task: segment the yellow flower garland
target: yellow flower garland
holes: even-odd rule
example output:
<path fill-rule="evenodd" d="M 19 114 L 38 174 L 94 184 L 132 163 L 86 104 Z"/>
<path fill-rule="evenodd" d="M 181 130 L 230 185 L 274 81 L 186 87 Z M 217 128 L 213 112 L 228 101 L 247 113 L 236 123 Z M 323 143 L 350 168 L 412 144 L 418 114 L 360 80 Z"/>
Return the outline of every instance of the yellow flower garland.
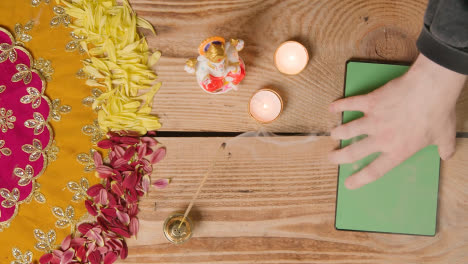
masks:
<path fill-rule="evenodd" d="M 157 117 L 150 114 L 153 97 L 162 84 L 156 81 L 157 76 L 151 69 L 161 55 L 159 51 L 152 53 L 150 52 L 145 38 L 140 37 L 137 31 L 137 27 L 149 29 L 155 34 L 152 24 L 141 18 L 137 17 L 126 0 L 119 6 L 115 0 L 75 0 L 71 1 L 55 0 L 65 5 L 66 13 L 74 19 L 70 25 L 73 29 L 73 34 L 79 39 L 81 48 L 91 57 L 84 61 L 84 71 L 89 77 L 86 83 L 90 86 L 104 89 L 103 93 L 94 102 L 93 109 L 97 111 L 100 128 L 105 131 L 112 131 L 129 130 L 144 134 L 148 131 L 160 129 L 161 125 Z"/>

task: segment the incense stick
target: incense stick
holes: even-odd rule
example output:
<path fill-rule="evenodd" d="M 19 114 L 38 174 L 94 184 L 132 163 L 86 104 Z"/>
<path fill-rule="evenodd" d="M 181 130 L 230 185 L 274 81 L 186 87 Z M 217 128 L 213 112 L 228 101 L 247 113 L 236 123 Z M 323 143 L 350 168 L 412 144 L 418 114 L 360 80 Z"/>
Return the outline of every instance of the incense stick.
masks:
<path fill-rule="evenodd" d="M 216 164 L 217 159 L 218 157 L 225 148 L 226 146 L 226 142 L 222 143 L 217 152 L 209 168 L 206 172 L 201 182 L 198 187 L 197 191 L 196 192 L 192 198 L 190 203 L 184 214 L 184 215 L 178 227 L 178 229 L 181 227 L 193 206 L 195 201 L 199 194 L 208 177 L 211 173 Z"/>

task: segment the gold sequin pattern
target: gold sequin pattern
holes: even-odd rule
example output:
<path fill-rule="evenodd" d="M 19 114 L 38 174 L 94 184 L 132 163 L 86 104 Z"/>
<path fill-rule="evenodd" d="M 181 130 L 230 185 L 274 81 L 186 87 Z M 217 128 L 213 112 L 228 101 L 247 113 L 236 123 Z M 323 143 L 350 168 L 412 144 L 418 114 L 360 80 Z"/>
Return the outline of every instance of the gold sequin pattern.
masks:
<path fill-rule="evenodd" d="M 67 105 L 61 105 L 61 100 L 59 99 L 55 99 L 52 101 L 51 116 L 54 121 L 59 121 L 61 120 L 61 116 L 62 114 L 66 114 L 71 112 L 71 106 Z"/>
<path fill-rule="evenodd" d="M 70 206 L 67 206 L 65 210 L 60 207 L 53 207 L 52 210 L 53 215 L 59 219 L 55 222 L 55 226 L 58 228 L 65 228 L 69 226 L 70 226 L 71 230 L 71 233 L 74 233 L 75 226 L 77 222 L 77 220 L 75 220 L 75 210 L 73 206 L 69 205 Z"/>
<path fill-rule="evenodd" d="M 57 160 L 58 154 L 60 150 L 56 144 L 56 142 L 57 141 L 53 140 L 51 145 L 45 151 L 49 162 L 52 162 Z"/>
<path fill-rule="evenodd" d="M 0 140 L 0 158 L 2 154 L 5 156 L 10 156 L 12 153 L 10 149 L 6 147 L 5 146 L 5 140 Z"/>
<path fill-rule="evenodd" d="M 82 100 L 82 104 L 88 107 L 92 107 L 93 103 L 95 102 L 95 100 L 101 96 L 103 92 L 99 89 L 97 88 L 93 88 L 91 91 L 91 96 L 89 96 L 85 98 Z M 96 108 L 98 109 L 94 109 L 94 110 L 98 110 L 101 108 Z"/>
<path fill-rule="evenodd" d="M 83 53 L 87 51 L 82 47 L 85 45 L 86 45 L 84 41 L 86 38 L 83 36 L 76 35 L 74 32 L 71 32 L 70 35 L 72 40 L 67 43 L 65 47 L 65 50 L 69 52 L 73 52 L 77 50 L 81 53 Z"/>
<path fill-rule="evenodd" d="M 18 182 L 18 185 L 21 186 L 25 186 L 29 184 L 32 180 L 34 177 L 34 170 L 32 166 L 28 164 L 27 164 L 25 168 L 26 169 L 19 168 L 19 167 L 14 169 L 13 174 L 18 177 L 20 178 Z"/>
<path fill-rule="evenodd" d="M 40 190 L 41 186 L 38 182 L 36 182 L 34 183 L 34 187 L 33 196 L 35 201 L 39 203 L 44 203 L 46 202 L 46 198 L 45 198 L 44 194 L 42 194 Z"/>
<path fill-rule="evenodd" d="M 43 231 L 39 229 L 35 229 L 34 232 L 34 236 L 38 242 L 35 244 L 35 248 L 40 251 L 46 252 L 50 252 L 58 246 L 56 244 L 55 246 L 56 240 L 56 234 L 55 230 L 52 229 L 47 232 L 47 234 Z"/>
<path fill-rule="evenodd" d="M 89 154 L 85 153 L 79 153 L 77 156 L 77 161 L 81 164 L 85 166 L 84 168 L 84 172 L 91 172 L 95 169 L 94 158 L 94 152 L 97 150 L 91 149 L 90 150 Z"/>
<path fill-rule="evenodd" d="M 50 81 L 52 80 L 52 76 L 54 73 L 55 72 L 52 66 L 51 61 L 47 60 L 43 58 L 39 58 L 33 62 L 33 67 L 31 68 L 38 70 L 43 77 L 48 81 Z"/>
<path fill-rule="evenodd" d="M 30 251 L 26 251 L 24 254 L 17 248 L 13 248 L 12 251 L 13 257 L 16 259 L 10 263 L 13 264 L 28 264 L 32 263 L 33 255 L 34 254 Z"/>
<path fill-rule="evenodd" d="M 71 18 L 66 12 L 64 8 L 60 6 L 54 6 L 53 9 L 55 16 L 51 19 L 50 24 L 53 27 L 57 27 L 62 24 L 67 27 L 71 22 Z"/>
<path fill-rule="evenodd" d="M 43 3 L 48 4 L 50 3 L 50 0 L 31 0 L 31 4 L 34 8 L 35 7 L 39 6 L 41 2 L 45 2 Z"/>
<path fill-rule="evenodd" d="M 29 87 L 26 89 L 28 94 L 20 98 L 20 102 L 23 104 L 27 104 L 31 103 L 31 105 L 33 109 L 37 109 L 40 105 L 41 104 L 42 92 L 40 92 L 34 87 Z"/>
<path fill-rule="evenodd" d="M 74 202 L 80 202 L 81 200 L 85 200 L 87 197 L 87 191 L 89 187 L 89 182 L 85 177 L 81 178 L 80 183 L 72 181 L 68 182 L 67 187 L 74 194 L 72 198 L 73 203 Z"/>
<path fill-rule="evenodd" d="M 9 130 L 7 129 L 12 129 L 14 128 L 14 124 L 12 124 L 16 121 L 16 117 L 14 116 L 13 115 L 13 111 L 11 110 L 7 110 L 4 108 L 0 108 L 0 127 L 2 132 L 5 133 Z"/>
<path fill-rule="evenodd" d="M 9 59 L 11 63 L 12 63 L 16 62 L 17 58 L 17 53 L 14 47 L 14 44 L 11 45 L 7 43 L 1 43 L 0 46 L 0 64 L 8 59 Z"/>
<path fill-rule="evenodd" d="M 91 142 L 95 144 L 96 143 L 100 141 L 104 136 L 104 134 L 101 129 L 99 125 L 98 120 L 94 120 L 93 124 L 89 124 L 82 127 L 82 131 L 85 135 L 90 136 L 91 136 Z"/>
<path fill-rule="evenodd" d="M 32 39 L 31 35 L 28 34 L 32 29 L 34 25 L 34 21 L 33 20 L 29 20 L 24 26 L 19 23 L 16 24 L 14 28 L 14 32 L 16 41 L 15 44 L 18 45 L 25 45 L 23 44 L 32 40 Z"/>
<path fill-rule="evenodd" d="M 16 69 L 18 72 L 13 75 L 11 79 L 12 82 L 18 82 L 22 80 L 26 86 L 28 84 L 32 81 L 32 73 L 30 68 L 24 64 L 18 64 L 17 66 L 16 64 Z"/>
<path fill-rule="evenodd" d="M 10 208 L 17 205 L 20 195 L 20 191 L 16 188 L 12 188 L 14 189 L 10 192 L 8 189 L 3 188 L 1 189 L 0 190 L 0 196 L 2 196 L 5 200 L 2 201 L 1 206 L 3 206 L 5 208 Z"/>
<path fill-rule="evenodd" d="M 33 139 L 33 140 L 32 144 L 26 144 L 22 146 L 22 150 L 27 153 L 30 154 L 29 159 L 29 161 L 33 162 L 39 159 L 42 154 L 43 156 L 44 151 L 42 145 L 42 143 L 37 139 Z"/>
<path fill-rule="evenodd" d="M 44 117 L 38 112 L 34 112 L 33 115 L 33 119 L 26 120 L 24 123 L 25 127 L 34 129 L 34 135 L 38 135 L 41 134 L 46 126 L 46 121 Z"/>

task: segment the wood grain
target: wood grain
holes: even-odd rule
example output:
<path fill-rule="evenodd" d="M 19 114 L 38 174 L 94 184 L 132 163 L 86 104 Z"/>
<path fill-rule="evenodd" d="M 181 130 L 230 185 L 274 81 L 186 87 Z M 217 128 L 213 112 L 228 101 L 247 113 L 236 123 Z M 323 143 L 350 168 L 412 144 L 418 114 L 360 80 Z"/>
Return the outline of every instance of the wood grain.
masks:
<path fill-rule="evenodd" d="M 346 263 L 468 263 L 468 182 L 466 176 L 466 165 L 468 161 L 468 139 L 458 139 L 457 153 L 451 160 L 443 163 L 441 172 L 437 236 L 431 237 L 341 231 L 334 230 L 337 171 L 337 167 L 327 162 L 327 152 L 338 145 L 328 137 L 320 137 L 313 141 L 296 144 L 300 138 L 277 138 L 280 145 L 268 144 L 253 138 L 244 138 L 233 140 L 226 138 L 167 138 L 163 140 L 169 151 L 166 159 L 156 166 L 152 179 L 173 178 L 172 182 L 167 189 L 161 190 L 152 189 L 149 195 L 141 201 L 139 214 L 141 225 L 138 240 L 129 239 L 129 257 L 123 263 Z M 185 209 L 203 174 L 213 159 L 214 154 L 222 142 L 228 142 L 227 151 L 217 159 L 217 164 L 191 214 L 195 224 L 194 237 L 185 244 L 177 246 L 168 243 L 163 236 L 162 227 L 164 219 L 172 213 Z"/>
<path fill-rule="evenodd" d="M 161 50 L 163 55 L 156 69 L 164 84 L 155 99 L 154 113 L 160 115 L 164 131 L 254 131 L 259 125 L 247 114 L 247 102 L 255 90 L 268 86 L 278 90 L 287 102 L 283 115 L 268 128 L 274 132 L 295 132 L 328 131 L 339 122 L 340 117 L 327 113 L 327 105 L 343 95 L 345 61 L 353 58 L 410 62 L 414 60 L 418 53 L 415 43 L 421 28 L 427 0 L 399 0 L 395 1 L 379 0 L 267 0 L 263 1 L 247 0 L 181 0 L 177 1 L 157 0 L 132 0 L 131 4 L 138 14 L 151 22 L 157 30 L 159 36 L 147 36 L 150 47 Z M 220 35 L 226 38 L 240 38 L 245 40 L 246 46 L 241 55 L 246 63 L 247 75 L 239 91 L 221 95 L 208 95 L 197 86 L 195 77 L 183 72 L 185 59 L 197 56 L 197 49 L 201 40 L 214 35 Z M 301 41 L 311 53 L 310 63 L 299 76 L 284 76 L 273 67 L 273 53 L 280 43 L 291 39 Z M 464 90 L 457 107 L 458 131 L 468 131 L 468 89 Z"/>

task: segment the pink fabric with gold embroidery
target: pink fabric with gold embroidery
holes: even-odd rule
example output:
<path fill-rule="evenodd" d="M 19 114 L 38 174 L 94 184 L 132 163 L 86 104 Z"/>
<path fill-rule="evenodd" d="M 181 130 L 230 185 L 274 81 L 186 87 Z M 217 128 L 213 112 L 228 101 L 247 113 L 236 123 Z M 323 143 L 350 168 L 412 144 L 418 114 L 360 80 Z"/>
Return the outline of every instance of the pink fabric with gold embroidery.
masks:
<path fill-rule="evenodd" d="M 45 82 L 36 71 L 30 71 L 32 59 L 28 52 L 20 46 L 14 46 L 11 35 L 5 30 L 0 27 L 0 61 L 2 61 L 2 54 L 6 52 L 9 56 L 0 64 L 0 144 L 0 163 L 0 222 L 6 222 L 15 215 L 17 211 L 18 204 L 29 198 L 33 190 L 33 179 L 42 174 L 47 164 L 46 158 L 43 154 L 43 150 L 47 148 L 52 140 L 52 132 L 48 124 L 50 110 L 50 101 L 43 94 L 45 90 Z M 26 170 L 27 165 L 32 166 L 33 172 L 31 180 L 21 178 L 14 173 L 15 168 Z M 38 147 L 31 154 L 23 150 L 24 145 L 30 145 Z M 10 155 L 2 154 L 1 150 L 7 148 L 11 151 Z M 31 97 L 30 93 L 37 90 L 37 97 Z M 24 123 L 28 120 L 36 120 L 36 122 L 29 122 L 29 127 Z M 18 69 L 25 70 L 23 74 L 18 74 Z M 13 78 L 14 74 L 23 79 Z M 31 75 L 30 81 L 28 82 L 29 70 Z M 40 115 L 44 118 L 41 123 Z M 39 125 L 31 128 L 35 124 Z M 26 66 L 17 66 L 22 64 Z M 43 129 L 39 128 L 43 125 Z"/>

